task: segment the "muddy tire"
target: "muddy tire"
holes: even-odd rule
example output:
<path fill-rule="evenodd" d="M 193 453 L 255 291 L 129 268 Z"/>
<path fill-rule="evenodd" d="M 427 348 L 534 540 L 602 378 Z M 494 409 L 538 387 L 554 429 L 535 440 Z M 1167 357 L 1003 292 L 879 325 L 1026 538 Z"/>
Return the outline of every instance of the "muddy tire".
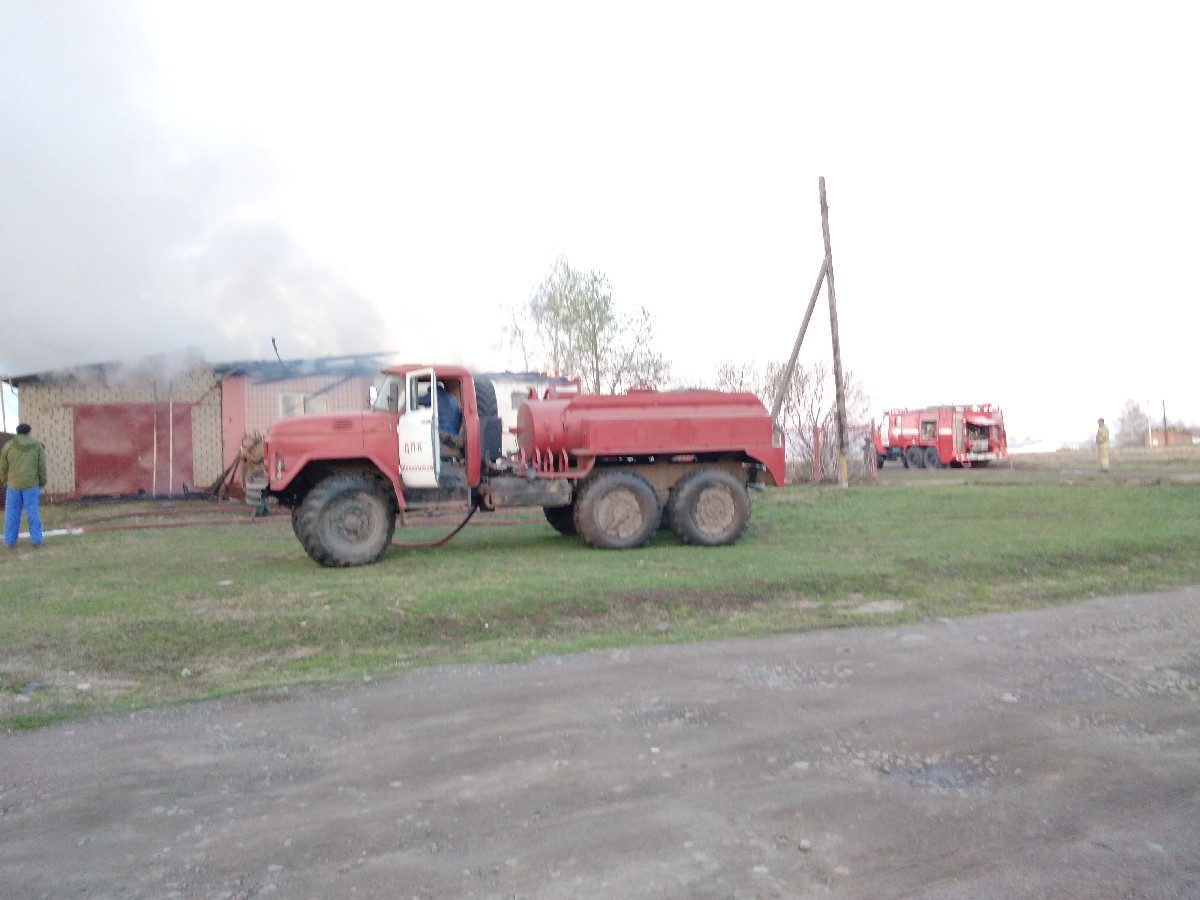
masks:
<path fill-rule="evenodd" d="M 941 465 L 939 455 L 936 447 L 930 446 L 925 448 L 924 453 L 924 464 L 927 469 L 938 469 Z"/>
<path fill-rule="evenodd" d="M 913 445 L 907 448 L 905 452 L 905 458 L 906 466 L 910 468 L 922 468 L 924 465 L 923 447 Z"/>
<path fill-rule="evenodd" d="M 574 523 L 577 532 L 588 545 L 600 549 L 627 549 L 643 546 L 649 542 L 658 529 L 662 513 L 658 498 L 652 487 L 640 476 L 629 471 L 615 470 L 592 476 L 581 489 L 575 504 Z"/>
<path fill-rule="evenodd" d="M 544 514 L 547 521 L 556 531 L 565 536 L 575 536 L 577 531 L 574 519 L 574 504 L 561 507 L 543 507 Z"/>
<path fill-rule="evenodd" d="M 746 486 L 732 474 L 721 469 L 707 468 L 688 474 L 672 488 L 667 514 L 676 536 L 684 543 L 703 546 L 719 546 L 733 544 L 743 533 L 750 519 L 750 502 Z"/>
<path fill-rule="evenodd" d="M 334 475 L 320 482 L 309 491 L 294 518 L 296 531 L 302 545 L 311 558 L 322 566 L 343 567 L 371 564 L 378 561 L 391 542 L 395 527 L 396 517 L 394 506 L 378 481 L 365 475 Z"/>

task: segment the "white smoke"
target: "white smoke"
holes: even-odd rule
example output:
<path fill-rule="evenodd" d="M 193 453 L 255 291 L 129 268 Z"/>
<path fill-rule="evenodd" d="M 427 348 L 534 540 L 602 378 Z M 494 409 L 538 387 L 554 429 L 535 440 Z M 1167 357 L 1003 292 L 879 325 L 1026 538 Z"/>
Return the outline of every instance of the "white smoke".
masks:
<path fill-rule="evenodd" d="M 254 148 L 213 145 L 170 125 L 167 112 L 157 108 L 153 58 L 148 42 L 132 13 L 118 4 L 6 0 L 0 33 L 0 271 L 0 374 L 15 375 L 190 349 L 213 361 L 271 357 L 273 336 L 287 357 L 372 352 L 388 342 L 380 311 L 306 252 L 270 215 L 274 177 L 270 164 Z"/>

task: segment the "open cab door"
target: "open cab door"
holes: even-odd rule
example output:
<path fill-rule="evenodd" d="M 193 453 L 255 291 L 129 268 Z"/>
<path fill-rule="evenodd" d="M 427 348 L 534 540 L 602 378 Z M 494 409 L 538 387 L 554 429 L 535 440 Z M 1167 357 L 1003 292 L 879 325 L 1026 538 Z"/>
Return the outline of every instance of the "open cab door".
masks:
<path fill-rule="evenodd" d="M 399 452 L 399 472 L 404 485 L 414 488 L 438 488 L 441 459 L 438 433 L 437 405 L 434 393 L 437 383 L 433 368 L 427 368 L 407 372 L 397 428 Z"/>

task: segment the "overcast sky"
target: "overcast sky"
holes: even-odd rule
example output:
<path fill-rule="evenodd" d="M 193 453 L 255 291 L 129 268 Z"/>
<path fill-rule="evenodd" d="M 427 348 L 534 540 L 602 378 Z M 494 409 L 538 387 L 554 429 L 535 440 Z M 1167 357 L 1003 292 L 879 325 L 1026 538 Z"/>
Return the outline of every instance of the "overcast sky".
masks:
<path fill-rule="evenodd" d="M 125 2 L 0 1 L 0 373 L 11 374 L 153 354 L 197 351 L 212 361 L 272 357 L 272 336 L 285 357 L 399 350 L 405 357 L 494 368 L 523 365 L 500 343 L 506 308 L 521 305 L 559 257 L 606 274 L 622 309 L 647 308 L 678 383 L 710 382 L 716 362 L 785 360 L 823 257 L 817 180 L 827 178 L 843 358 L 877 408 L 988 400 L 1005 408 L 1011 438 L 1086 439 L 1100 414 L 1114 421 L 1129 397 L 1160 414 L 1200 424 L 1197 364 L 1200 130 L 1196 112 L 1200 68 L 1195 3 L 661 3 Z M 808 364 L 832 356 L 824 305 L 801 356 Z"/>

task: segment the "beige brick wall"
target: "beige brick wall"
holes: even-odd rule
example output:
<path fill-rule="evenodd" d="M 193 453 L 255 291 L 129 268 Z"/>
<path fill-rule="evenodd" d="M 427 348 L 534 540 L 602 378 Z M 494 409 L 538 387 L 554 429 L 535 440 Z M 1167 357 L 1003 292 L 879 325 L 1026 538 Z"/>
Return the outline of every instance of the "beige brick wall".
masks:
<path fill-rule="evenodd" d="M 205 487 L 221 476 L 221 399 L 218 383 L 211 366 L 197 365 L 183 370 L 167 372 L 153 368 L 115 370 L 109 367 L 74 370 L 71 374 L 22 383 L 18 392 L 19 420 L 31 423 L 34 436 L 45 445 L 47 453 L 48 494 L 73 495 L 75 491 L 73 407 L 82 404 L 117 404 L 166 402 L 170 401 L 192 403 L 193 474 L 197 487 Z"/>

